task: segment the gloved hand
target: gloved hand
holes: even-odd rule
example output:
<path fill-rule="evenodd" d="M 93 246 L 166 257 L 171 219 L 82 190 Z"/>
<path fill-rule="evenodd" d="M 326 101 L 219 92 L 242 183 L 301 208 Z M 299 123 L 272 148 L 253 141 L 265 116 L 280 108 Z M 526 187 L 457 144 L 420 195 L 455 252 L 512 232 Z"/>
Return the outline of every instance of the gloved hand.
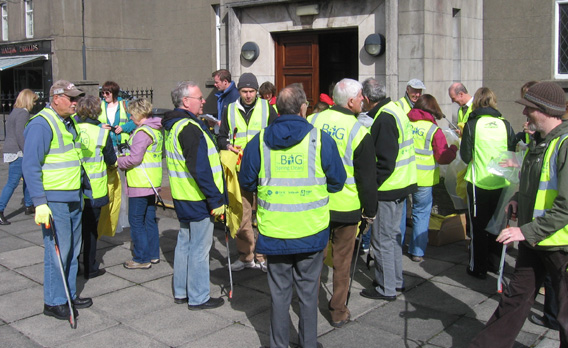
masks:
<path fill-rule="evenodd" d="M 52 213 L 50 209 L 47 204 L 41 204 L 35 208 L 35 220 L 36 224 L 40 225 L 41 224 L 45 224 L 46 228 L 50 228 L 50 217 L 52 217 Z"/>
<path fill-rule="evenodd" d="M 211 209 L 211 213 L 210 213 L 212 216 L 219 217 L 223 216 L 225 213 L 225 206 L 223 205 L 219 207 L 212 210 Z"/>
<path fill-rule="evenodd" d="M 372 217 L 368 217 L 364 215 L 362 215 L 362 218 L 366 221 L 368 225 L 372 225 L 374 221 L 375 217 L 374 216 Z"/>

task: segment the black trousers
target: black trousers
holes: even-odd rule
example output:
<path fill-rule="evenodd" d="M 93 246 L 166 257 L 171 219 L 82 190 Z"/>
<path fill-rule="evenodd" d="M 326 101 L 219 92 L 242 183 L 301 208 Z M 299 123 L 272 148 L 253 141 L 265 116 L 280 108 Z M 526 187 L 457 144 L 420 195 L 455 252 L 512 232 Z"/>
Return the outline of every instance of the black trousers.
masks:
<path fill-rule="evenodd" d="M 495 240 L 497 236 L 490 233 L 485 230 L 489 221 L 495 212 L 502 190 L 503 189 L 487 190 L 475 187 L 475 194 L 473 191 L 473 185 L 468 182 L 467 187 L 469 206 L 469 219 L 471 243 L 469 250 L 470 255 L 469 262 L 469 269 L 473 272 L 481 275 L 485 274 L 489 271 L 497 272 L 499 267 L 502 245 Z M 474 196 L 475 198 L 475 210 L 474 207 Z"/>
<path fill-rule="evenodd" d="M 568 265 L 568 254 L 561 251 L 542 251 L 529 248 L 523 241 L 519 245 L 519 252 L 514 272 L 509 283 L 509 293 L 503 294 L 498 307 L 482 331 L 474 338 L 469 347 L 499 347 L 503 348 L 512 347 L 533 305 L 535 296 L 547 273 L 550 275 L 553 288 L 557 295 L 558 303 L 558 318 L 561 347 L 568 347 L 568 278 L 566 269 Z"/>
<path fill-rule="evenodd" d="M 98 271 L 99 265 L 96 260 L 96 255 L 98 234 L 97 229 L 101 212 L 101 208 L 93 208 L 87 200 L 85 200 L 85 206 L 83 211 L 82 220 L 83 257 L 84 274 L 89 275 Z"/>

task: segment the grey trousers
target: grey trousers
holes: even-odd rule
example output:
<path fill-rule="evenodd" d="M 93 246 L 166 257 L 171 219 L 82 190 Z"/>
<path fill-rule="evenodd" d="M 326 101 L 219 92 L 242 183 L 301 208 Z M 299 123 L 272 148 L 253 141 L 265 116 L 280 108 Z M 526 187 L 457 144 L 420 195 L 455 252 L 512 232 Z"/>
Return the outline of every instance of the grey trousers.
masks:
<path fill-rule="evenodd" d="M 375 261 L 375 278 L 378 284 L 376 291 L 385 296 L 396 296 L 396 288 L 403 288 L 401 234 L 400 225 L 403 210 L 406 206 L 404 201 L 400 202 L 390 201 L 379 201 L 377 217 L 373 223 L 371 244 L 373 249 L 373 254 Z"/>
<path fill-rule="evenodd" d="M 317 324 L 318 302 L 319 279 L 323 264 L 323 250 L 318 252 L 287 255 L 267 255 L 268 265 L 268 282 L 271 294 L 270 348 L 289 348 L 289 333 L 290 319 L 289 312 L 294 284 L 299 299 L 300 309 L 298 330 L 299 334 L 299 345 L 304 348 L 317 348 Z"/>

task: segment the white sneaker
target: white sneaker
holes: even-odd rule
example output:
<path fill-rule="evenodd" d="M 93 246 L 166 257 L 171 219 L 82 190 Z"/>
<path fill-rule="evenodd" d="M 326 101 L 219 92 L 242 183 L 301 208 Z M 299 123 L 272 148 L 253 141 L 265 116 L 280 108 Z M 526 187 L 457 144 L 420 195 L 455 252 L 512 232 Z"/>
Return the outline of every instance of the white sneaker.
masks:
<path fill-rule="evenodd" d="M 231 264 L 231 270 L 237 272 L 242 270 L 245 268 L 256 268 L 258 267 L 254 261 L 246 262 L 240 261 L 242 260 L 238 260 Z"/>
<path fill-rule="evenodd" d="M 261 262 L 259 263 L 259 267 L 262 271 L 266 273 L 267 271 L 267 263 L 265 260 L 264 262 Z"/>

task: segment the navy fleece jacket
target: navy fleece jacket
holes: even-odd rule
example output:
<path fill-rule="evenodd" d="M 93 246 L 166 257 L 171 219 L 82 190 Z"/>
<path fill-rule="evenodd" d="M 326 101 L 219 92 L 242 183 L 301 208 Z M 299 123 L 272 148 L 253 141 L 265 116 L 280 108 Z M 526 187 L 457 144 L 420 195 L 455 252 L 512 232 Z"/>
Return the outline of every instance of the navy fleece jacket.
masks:
<path fill-rule="evenodd" d="M 314 128 L 305 119 L 297 115 L 281 115 L 272 124 L 265 129 L 264 145 L 276 150 L 289 148 L 299 143 Z M 317 233 L 308 237 L 293 239 L 280 239 L 268 237 L 260 234 L 256 245 L 256 252 L 268 255 L 284 255 L 315 252 L 323 250 L 327 244 L 329 237 L 329 227 Z M 321 132 L 321 164 L 326 176 L 328 193 L 340 192 L 347 177 L 335 142 L 326 132 Z M 256 135 L 248 144 L 244 152 L 239 175 L 239 182 L 244 190 L 253 192 L 257 190 L 258 176 L 261 164 L 260 155 L 259 135 Z"/>

